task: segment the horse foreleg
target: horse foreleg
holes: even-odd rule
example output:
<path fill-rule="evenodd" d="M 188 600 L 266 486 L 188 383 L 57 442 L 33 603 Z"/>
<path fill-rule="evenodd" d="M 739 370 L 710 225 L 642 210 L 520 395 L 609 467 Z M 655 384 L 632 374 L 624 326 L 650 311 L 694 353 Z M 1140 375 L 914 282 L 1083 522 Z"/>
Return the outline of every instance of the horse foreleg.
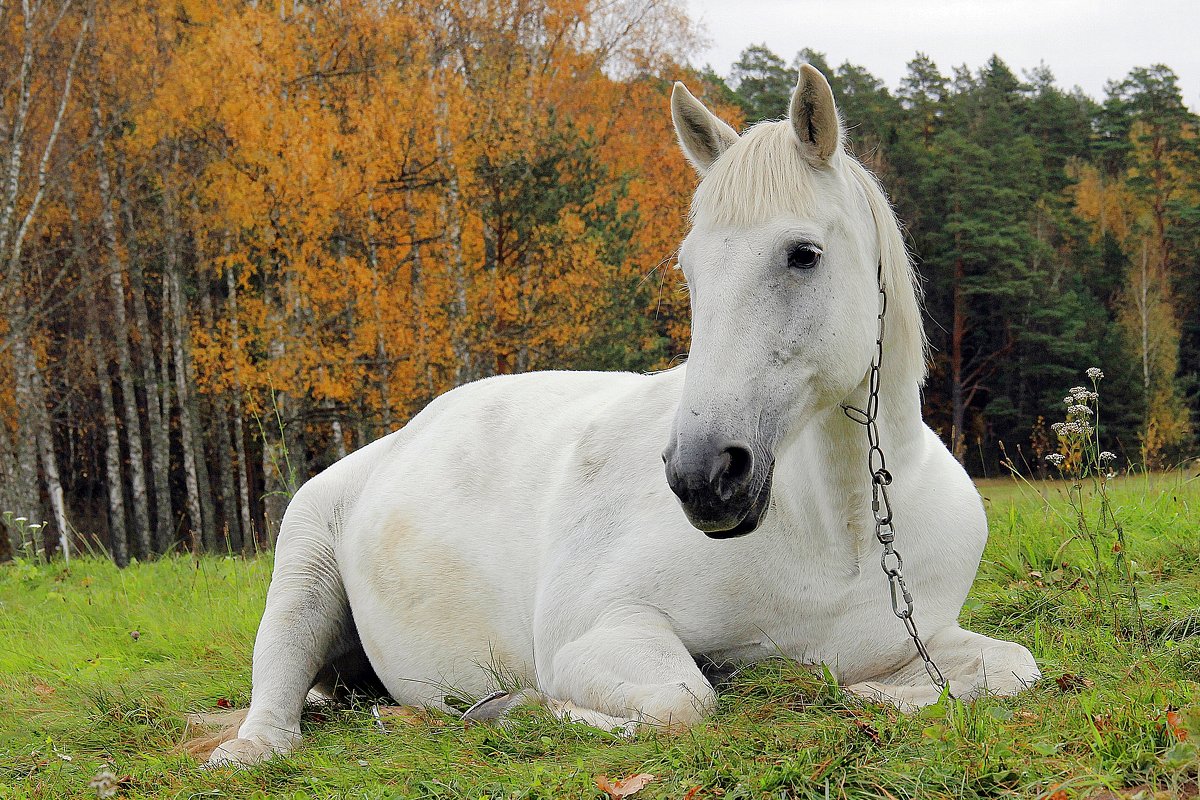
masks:
<path fill-rule="evenodd" d="M 1037 682 L 1041 674 L 1030 652 L 1020 644 L 991 638 L 953 626 L 938 633 L 926 643 L 929 654 L 950 684 L 951 693 L 961 700 L 971 700 L 985 694 L 1008 696 L 1017 694 Z M 847 690 L 857 695 L 891 703 L 903 708 L 921 707 L 936 702 L 942 693 L 931 682 L 922 659 L 915 657 L 896 671 L 879 678 L 846 686 Z"/>
<path fill-rule="evenodd" d="M 545 704 L 557 716 L 610 730 L 616 728 L 628 733 L 638 726 L 686 726 L 698 722 L 715 707 L 715 691 L 665 617 L 655 609 L 624 609 L 608 615 L 583 635 L 559 648 L 553 657 L 551 673 L 543 686 Z"/>
<path fill-rule="evenodd" d="M 300 741 L 300 717 L 307 696 L 322 668 L 343 654 L 355 641 L 345 591 L 335 562 L 331 538 L 318 514 L 297 494 L 285 516 L 276 550 L 276 563 L 254 647 L 251 707 L 235 738 L 219 746 L 206 762 L 209 767 L 227 764 L 249 765 L 294 748 Z"/>

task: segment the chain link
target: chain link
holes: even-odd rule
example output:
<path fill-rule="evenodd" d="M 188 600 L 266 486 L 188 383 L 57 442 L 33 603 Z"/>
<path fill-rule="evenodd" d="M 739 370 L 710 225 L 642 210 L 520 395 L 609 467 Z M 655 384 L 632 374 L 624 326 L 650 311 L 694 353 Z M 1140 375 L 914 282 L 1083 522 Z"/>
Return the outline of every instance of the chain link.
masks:
<path fill-rule="evenodd" d="M 872 361 L 869 379 L 869 392 L 865 410 L 844 403 L 841 407 L 848 418 L 866 428 L 869 447 L 868 466 L 871 477 L 871 505 L 875 526 L 875 536 L 882 546 L 881 567 L 888 579 L 892 611 L 903 624 L 924 664 L 928 676 L 937 688 L 944 691 L 947 683 L 940 670 L 929 654 L 917 628 L 914 617 L 914 600 L 905 580 L 903 572 L 904 563 L 900 553 L 895 547 L 895 532 L 888 489 L 892 482 L 892 476 L 887 468 L 885 454 L 880 441 L 877 420 L 879 408 L 880 373 L 882 364 L 887 296 L 883 279 L 881 258 L 878 269 L 878 282 L 880 302 L 876 351 Z"/>

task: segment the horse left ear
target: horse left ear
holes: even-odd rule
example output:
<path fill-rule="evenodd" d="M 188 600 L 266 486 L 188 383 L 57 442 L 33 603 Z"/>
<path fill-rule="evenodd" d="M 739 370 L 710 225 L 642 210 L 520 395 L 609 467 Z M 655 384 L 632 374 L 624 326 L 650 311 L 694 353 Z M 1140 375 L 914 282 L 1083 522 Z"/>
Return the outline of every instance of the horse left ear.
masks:
<path fill-rule="evenodd" d="M 830 85 L 822 73 L 808 63 L 800 66 L 798 83 L 792 95 L 789 114 L 791 123 L 800 142 L 812 159 L 821 164 L 827 163 L 842 147 L 842 128 Z"/>

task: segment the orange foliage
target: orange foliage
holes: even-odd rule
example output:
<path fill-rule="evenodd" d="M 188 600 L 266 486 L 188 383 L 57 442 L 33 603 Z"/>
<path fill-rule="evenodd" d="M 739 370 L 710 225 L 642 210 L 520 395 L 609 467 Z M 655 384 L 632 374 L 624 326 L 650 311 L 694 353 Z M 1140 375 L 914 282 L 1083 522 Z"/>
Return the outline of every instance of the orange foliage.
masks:
<path fill-rule="evenodd" d="M 148 92 L 129 104 L 133 130 L 121 143 L 130 157 L 156 161 L 159 174 L 181 200 L 201 276 L 219 287 L 232 272 L 238 305 L 192 335 L 200 391 L 222 393 L 237 383 L 261 403 L 273 387 L 377 416 L 386 402 L 402 417 L 461 380 L 500 372 L 589 363 L 581 347 L 600 327 L 626 316 L 650 319 L 629 349 L 653 348 L 664 334 L 679 353 L 686 339 L 686 302 L 670 265 L 684 227 L 693 175 L 674 149 L 666 98 L 669 83 L 657 76 L 690 42 L 686 20 L 672 7 L 630 28 L 633 9 L 609 5 L 598 19 L 587 2 L 560 0 L 543 5 L 447 3 L 219 6 L 188 3 L 175 19 L 132 3 L 113 52 L 136 46 L 159 53 L 129 78 Z M 613 296 L 636 299 L 640 307 L 621 306 Z M 625 219 L 625 230 L 609 230 L 609 222 Z"/>

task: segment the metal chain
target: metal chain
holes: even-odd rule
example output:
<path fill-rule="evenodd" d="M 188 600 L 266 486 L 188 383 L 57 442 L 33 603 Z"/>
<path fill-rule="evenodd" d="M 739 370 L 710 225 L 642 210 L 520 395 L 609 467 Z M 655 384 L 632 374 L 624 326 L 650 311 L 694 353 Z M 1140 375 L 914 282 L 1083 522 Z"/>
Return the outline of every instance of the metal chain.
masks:
<path fill-rule="evenodd" d="M 875 522 L 875 536 L 882 546 L 881 566 L 888 579 L 892 611 L 900 619 L 913 642 L 930 679 L 939 690 L 945 690 L 947 683 L 940 670 L 931 657 L 918 631 L 914 617 L 914 598 L 905 581 L 901 554 L 895 547 L 895 531 L 888 488 L 892 482 L 892 477 L 886 466 L 886 459 L 880 440 L 877 422 L 879 399 L 880 372 L 883 359 L 883 345 L 887 296 L 883 279 L 881 257 L 878 269 L 878 282 L 880 301 L 876 350 L 871 366 L 868 398 L 865 410 L 846 404 L 841 406 L 847 417 L 857 423 L 865 426 L 869 445 L 868 466 L 871 476 L 872 497 L 871 504 Z"/>

